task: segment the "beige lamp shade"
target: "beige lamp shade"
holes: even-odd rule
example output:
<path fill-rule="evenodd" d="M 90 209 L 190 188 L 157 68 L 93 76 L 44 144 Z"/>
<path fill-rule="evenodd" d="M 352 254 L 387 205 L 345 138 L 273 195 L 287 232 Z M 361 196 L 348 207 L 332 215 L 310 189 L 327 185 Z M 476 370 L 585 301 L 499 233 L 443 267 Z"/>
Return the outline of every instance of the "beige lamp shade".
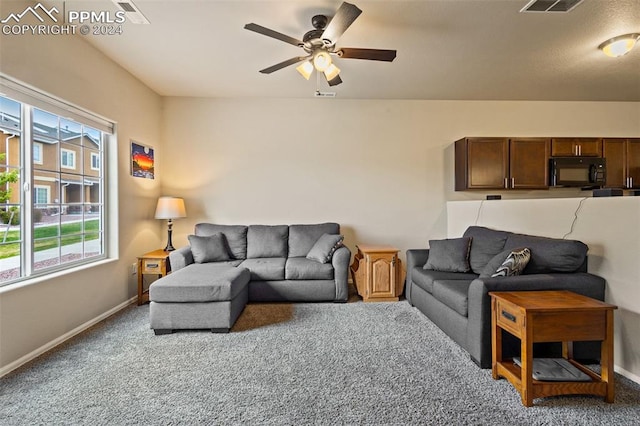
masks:
<path fill-rule="evenodd" d="M 181 218 L 186 217 L 186 211 L 184 201 L 182 198 L 166 196 L 163 196 L 158 199 L 155 215 L 155 219 L 170 219 Z"/>

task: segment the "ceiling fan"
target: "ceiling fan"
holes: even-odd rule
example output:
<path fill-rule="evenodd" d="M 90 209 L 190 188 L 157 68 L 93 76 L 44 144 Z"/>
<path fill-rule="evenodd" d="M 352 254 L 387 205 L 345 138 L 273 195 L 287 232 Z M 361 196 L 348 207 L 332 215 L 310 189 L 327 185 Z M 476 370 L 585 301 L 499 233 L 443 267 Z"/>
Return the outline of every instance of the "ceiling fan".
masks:
<path fill-rule="evenodd" d="M 346 31 L 362 12 L 358 7 L 344 1 L 336 12 L 334 17 L 330 19 L 324 15 L 315 15 L 312 19 L 313 29 L 304 34 L 302 41 L 254 23 L 246 24 L 244 28 L 266 36 L 274 38 L 301 48 L 305 51 L 306 55 L 292 58 L 261 70 L 261 73 L 268 74 L 294 64 L 302 62 L 296 69 L 308 80 L 314 69 L 324 74 L 329 86 L 339 85 L 342 81 L 339 75 L 340 71 L 332 60 L 332 56 L 348 59 L 359 59 L 392 62 L 396 56 L 396 50 L 336 47 L 336 43 L 341 35 Z"/>

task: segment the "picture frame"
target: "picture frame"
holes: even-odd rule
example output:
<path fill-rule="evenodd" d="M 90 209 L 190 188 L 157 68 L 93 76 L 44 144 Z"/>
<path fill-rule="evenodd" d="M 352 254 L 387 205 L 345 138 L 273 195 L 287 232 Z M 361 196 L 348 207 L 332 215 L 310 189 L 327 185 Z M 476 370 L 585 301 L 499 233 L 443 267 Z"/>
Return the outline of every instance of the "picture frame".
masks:
<path fill-rule="evenodd" d="M 154 148 L 132 140 L 131 141 L 130 159 L 131 169 L 131 176 L 136 177 L 150 179 L 155 179 L 155 156 Z"/>

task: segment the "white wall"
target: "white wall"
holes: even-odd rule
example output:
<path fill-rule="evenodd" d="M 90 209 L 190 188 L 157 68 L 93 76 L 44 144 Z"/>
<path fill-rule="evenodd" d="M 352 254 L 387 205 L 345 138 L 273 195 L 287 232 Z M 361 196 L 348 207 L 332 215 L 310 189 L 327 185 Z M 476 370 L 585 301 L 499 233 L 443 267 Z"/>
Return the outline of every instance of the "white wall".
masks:
<path fill-rule="evenodd" d="M 80 326 L 108 312 L 137 294 L 137 284 L 129 269 L 138 255 L 161 246 L 164 235 L 160 231 L 162 225 L 153 218 L 155 203 L 160 190 L 160 181 L 132 178 L 129 174 L 129 140 L 134 139 L 160 148 L 160 124 L 161 98 L 78 36 L 61 36 L 3 36 L 0 45 L 0 71 L 68 101 L 116 121 L 118 128 L 118 146 L 110 149 L 115 155 L 111 164 L 111 175 L 117 177 L 111 203 L 116 226 L 115 247 L 109 255 L 120 257 L 102 265 L 44 280 L 32 285 L 18 287 L 12 286 L 0 288 L 0 374 Z M 17 4 L 12 9 L 21 10 Z"/>
<path fill-rule="evenodd" d="M 629 197 L 593 198 L 589 196 L 585 198 L 529 200 L 454 201 L 448 203 L 448 237 L 459 237 L 470 224 L 492 228 L 557 238 L 577 239 L 589 245 L 589 272 L 606 278 L 606 301 L 619 306 L 615 313 L 614 361 L 617 369 L 635 380 L 640 382 L 640 343 L 637 338 L 640 334 L 640 264 L 637 257 L 640 252 L 640 197 Z"/>

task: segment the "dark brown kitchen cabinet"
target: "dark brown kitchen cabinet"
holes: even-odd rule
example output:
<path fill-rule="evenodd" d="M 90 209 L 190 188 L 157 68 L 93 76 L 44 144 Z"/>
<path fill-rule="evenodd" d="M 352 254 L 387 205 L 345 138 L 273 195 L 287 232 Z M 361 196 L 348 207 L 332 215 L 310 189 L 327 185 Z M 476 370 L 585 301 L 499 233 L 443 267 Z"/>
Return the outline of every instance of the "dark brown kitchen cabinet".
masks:
<path fill-rule="evenodd" d="M 602 139 L 598 138 L 553 138 L 551 141 L 551 156 L 556 157 L 570 157 L 577 156 L 600 157 L 602 156 Z"/>
<path fill-rule="evenodd" d="M 474 189 L 547 189 L 549 180 L 548 171 L 548 162 L 550 150 L 550 143 L 548 138 L 465 138 L 455 142 L 455 191 Z"/>
<path fill-rule="evenodd" d="M 636 188 L 640 188 L 640 138 L 629 139 L 621 138 L 605 138 L 603 141 L 603 155 L 606 161 L 606 182 L 604 186 L 614 188 L 625 188 L 629 189 Z"/>

